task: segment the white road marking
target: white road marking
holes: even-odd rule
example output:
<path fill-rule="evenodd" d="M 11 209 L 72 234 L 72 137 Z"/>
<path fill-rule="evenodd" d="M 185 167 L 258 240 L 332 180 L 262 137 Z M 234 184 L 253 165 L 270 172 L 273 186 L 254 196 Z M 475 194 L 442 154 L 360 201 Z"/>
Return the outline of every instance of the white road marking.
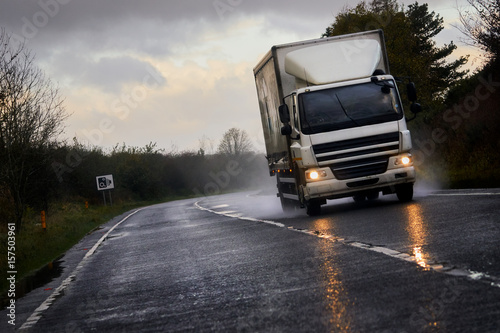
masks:
<path fill-rule="evenodd" d="M 250 221 L 265 223 L 284 228 L 286 228 L 291 231 L 304 233 L 309 235 L 354 247 L 383 254 L 394 258 L 415 264 L 427 270 L 431 270 L 449 275 L 466 277 L 472 280 L 484 282 L 493 287 L 500 288 L 500 278 L 480 272 L 457 268 L 453 266 L 440 263 L 431 260 L 419 258 L 415 256 L 388 248 L 379 246 L 375 246 L 367 243 L 351 241 L 331 235 L 324 234 L 318 231 L 311 231 L 307 229 L 300 229 L 292 227 L 287 227 L 283 224 L 278 222 L 247 217 L 242 216 L 231 211 L 231 214 L 226 214 L 226 212 L 220 212 L 200 206 L 199 201 L 194 204 L 198 209 L 224 216 Z M 230 205 L 224 205 L 225 208 Z"/>
<path fill-rule="evenodd" d="M 62 295 L 64 291 L 69 285 L 75 279 L 78 272 L 85 264 L 89 257 L 93 255 L 96 250 L 114 229 L 130 217 L 145 208 L 143 208 L 136 210 L 125 217 L 120 221 L 113 226 L 106 234 L 102 236 L 94 246 L 88 251 L 84 257 L 70 275 L 62 282 L 60 286 L 56 288 L 48 298 L 37 308 L 20 328 L 19 331 L 27 331 L 37 323 L 41 317 L 43 312 L 49 308 L 54 302 L 56 298 Z"/>
<path fill-rule="evenodd" d="M 478 192 L 474 193 L 434 193 L 428 195 L 430 196 L 491 196 L 500 195 L 500 193 L 490 192 Z"/>
<path fill-rule="evenodd" d="M 194 204 L 198 209 L 210 212 L 215 214 L 222 215 L 227 217 L 236 218 L 243 220 L 266 223 L 280 227 L 285 227 L 285 225 L 284 224 L 268 220 L 262 220 L 249 217 L 245 217 L 238 213 L 239 214 L 233 214 L 233 212 L 232 211 L 230 215 L 225 212 L 220 212 L 207 208 L 200 206 L 199 204 L 200 200 Z M 219 207 L 222 206 L 226 207 L 229 205 L 222 205 L 218 206 L 215 207 Z"/>
<path fill-rule="evenodd" d="M 500 195 L 500 191 L 496 189 L 473 189 L 469 190 L 443 190 L 427 194 L 430 196 L 495 196 Z"/>
<path fill-rule="evenodd" d="M 228 207 L 230 206 L 226 204 L 220 204 L 222 205 L 218 205 L 210 208 L 215 209 Z"/>

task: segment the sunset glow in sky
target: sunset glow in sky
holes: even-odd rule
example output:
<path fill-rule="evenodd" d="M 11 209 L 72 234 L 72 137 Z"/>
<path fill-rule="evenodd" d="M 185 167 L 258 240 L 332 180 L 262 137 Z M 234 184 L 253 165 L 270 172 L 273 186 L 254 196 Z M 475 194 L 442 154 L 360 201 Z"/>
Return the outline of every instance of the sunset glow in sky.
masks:
<path fill-rule="evenodd" d="M 257 151 L 264 151 L 263 138 L 252 70 L 259 60 L 273 45 L 301 40 L 318 38 L 333 21 L 336 14 L 345 6 L 355 6 L 359 1 L 341 1 L 313 0 L 308 1 L 220 0 L 135 1 L 131 0 L 0 0 L 0 26 L 17 36 L 26 38 L 28 48 L 34 52 L 37 63 L 60 89 L 67 110 L 70 114 L 63 139 L 77 137 L 80 142 L 107 148 L 123 143 L 133 146 L 143 146 L 152 141 L 165 150 L 198 150 L 202 138 L 212 142 L 215 150 L 224 132 L 232 127 L 247 130 Z M 459 8 L 465 11 L 467 2 L 463 0 L 431 1 L 428 7 L 445 18 L 445 29 L 437 38 L 438 45 L 452 41 L 459 47 L 454 56 L 478 53 L 460 42 L 461 34 L 452 24 L 458 24 Z M 415 1 L 402 1 L 407 5 Z"/>

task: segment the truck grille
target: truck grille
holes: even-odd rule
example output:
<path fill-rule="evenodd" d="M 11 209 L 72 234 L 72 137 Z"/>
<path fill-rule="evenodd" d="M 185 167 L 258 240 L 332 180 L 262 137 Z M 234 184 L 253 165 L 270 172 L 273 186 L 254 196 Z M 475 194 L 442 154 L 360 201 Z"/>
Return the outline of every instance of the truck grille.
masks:
<path fill-rule="evenodd" d="M 313 145 L 313 150 L 317 160 L 320 165 L 329 165 L 337 179 L 342 180 L 384 173 L 387 169 L 389 157 L 397 154 L 399 150 L 399 132 L 383 134 L 329 143 Z"/>

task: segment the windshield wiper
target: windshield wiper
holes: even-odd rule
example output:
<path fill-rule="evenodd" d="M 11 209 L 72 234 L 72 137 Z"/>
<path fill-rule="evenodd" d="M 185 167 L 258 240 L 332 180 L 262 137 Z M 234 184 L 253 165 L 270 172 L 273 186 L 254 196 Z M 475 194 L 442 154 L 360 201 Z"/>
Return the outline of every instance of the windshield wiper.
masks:
<path fill-rule="evenodd" d="M 343 105 L 339 97 L 338 98 L 338 94 L 335 94 L 336 97 L 346 117 L 350 119 L 355 125 L 359 127 L 360 126 L 347 112 L 347 111 Z"/>
<path fill-rule="evenodd" d="M 389 94 L 391 93 L 391 89 L 395 88 L 395 87 L 392 81 L 386 80 L 381 81 L 376 77 L 372 77 L 371 80 L 372 84 L 373 82 L 374 84 L 382 87 L 381 90 L 384 94 Z"/>

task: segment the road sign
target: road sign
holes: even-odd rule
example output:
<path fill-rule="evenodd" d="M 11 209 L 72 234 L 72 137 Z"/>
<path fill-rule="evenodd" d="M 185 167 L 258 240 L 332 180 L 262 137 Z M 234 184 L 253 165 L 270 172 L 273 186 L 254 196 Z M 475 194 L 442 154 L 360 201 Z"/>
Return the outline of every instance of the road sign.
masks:
<path fill-rule="evenodd" d="M 107 190 L 114 189 L 114 186 L 113 175 L 104 175 L 102 176 L 98 176 L 96 177 L 97 187 L 98 190 Z"/>

